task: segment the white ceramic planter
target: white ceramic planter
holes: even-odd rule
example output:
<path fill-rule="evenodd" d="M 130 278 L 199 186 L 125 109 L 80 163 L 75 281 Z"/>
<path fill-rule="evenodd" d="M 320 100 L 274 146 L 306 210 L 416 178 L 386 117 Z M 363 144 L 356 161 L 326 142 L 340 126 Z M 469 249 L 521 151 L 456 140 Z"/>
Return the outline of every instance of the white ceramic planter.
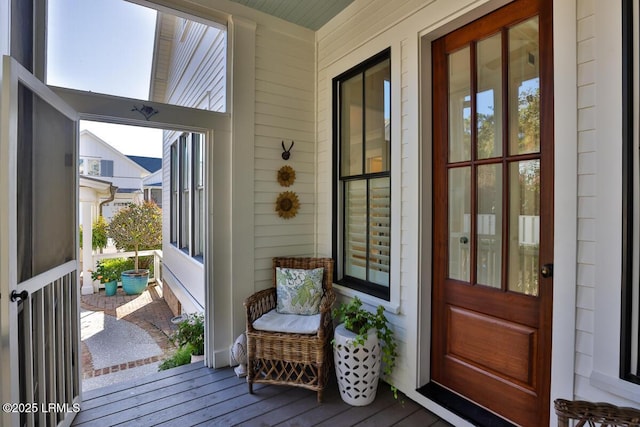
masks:
<path fill-rule="evenodd" d="M 354 406 L 363 406 L 372 403 L 375 399 L 380 372 L 381 360 L 381 348 L 375 329 L 369 330 L 367 339 L 363 345 L 355 345 L 353 342 L 356 334 L 346 329 L 341 323 L 335 330 L 334 334 L 335 342 L 333 349 L 336 374 L 340 393 L 344 402 Z"/>

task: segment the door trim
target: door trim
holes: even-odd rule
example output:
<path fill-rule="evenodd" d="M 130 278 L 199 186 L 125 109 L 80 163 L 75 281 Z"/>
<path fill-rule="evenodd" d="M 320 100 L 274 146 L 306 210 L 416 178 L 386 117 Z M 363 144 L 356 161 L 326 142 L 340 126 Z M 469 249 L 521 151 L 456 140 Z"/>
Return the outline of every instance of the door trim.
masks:
<path fill-rule="evenodd" d="M 553 298 L 552 365 L 551 397 L 573 396 L 575 364 L 575 297 L 577 278 L 577 221 L 576 216 L 578 183 L 577 166 L 578 136 L 576 131 L 577 115 L 577 36 L 576 2 L 553 1 L 553 29 L 554 105 L 554 140 L 562 142 L 554 144 L 555 167 L 554 202 L 554 276 L 555 282 Z M 431 112 L 431 86 L 426 84 L 420 84 L 420 130 L 421 209 L 420 218 L 421 230 L 419 246 L 421 260 L 418 266 L 418 287 L 415 292 L 418 320 L 414 332 L 419 341 L 417 346 L 415 382 L 418 390 L 430 381 L 431 288 L 432 284 L 430 255 L 433 250 L 431 242 L 432 226 L 432 210 L 431 177 L 428 172 L 432 165 Z M 502 0 L 488 2 L 470 11 L 449 10 L 448 17 L 435 27 L 431 26 L 420 32 L 420 42 L 419 78 L 421 82 L 431 81 L 431 41 L 505 4 Z M 444 406 L 416 391 L 409 391 L 408 396 L 448 421 L 457 425 L 464 425 L 464 421 Z M 426 23 L 438 20 L 425 13 L 419 17 Z M 549 408 L 550 420 L 556 415 L 551 404 Z"/>

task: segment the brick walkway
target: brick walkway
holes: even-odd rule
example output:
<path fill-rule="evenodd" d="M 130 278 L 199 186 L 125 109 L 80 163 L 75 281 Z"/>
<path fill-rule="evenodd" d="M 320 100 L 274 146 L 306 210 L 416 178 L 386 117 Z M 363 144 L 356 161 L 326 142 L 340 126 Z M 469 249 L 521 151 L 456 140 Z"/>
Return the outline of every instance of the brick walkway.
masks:
<path fill-rule="evenodd" d="M 106 296 L 104 290 L 90 295 L 81 295 L 81 305 L 83 309 L 97 312 L 100 311 L 107 315 L 131 322 L 146 331 L 163 351 L 165 355 L 172 352 L 176 349 L 170 342 L 168 338 L 177 327 L 170 322 L 173 315 L 163 298 L 162 289 L 151 283 L 141 295 L 126 295 L 122 289 L 118 288 L 116 296 Z M 155 356 L 119 364 L 100 369 L 94 369 L 91 354 L 83 341 L 82 346 L 83 378 L 88 378 L 120 371 L 131 368 L 157 362 L 163 360 L 166 356 Z"/>

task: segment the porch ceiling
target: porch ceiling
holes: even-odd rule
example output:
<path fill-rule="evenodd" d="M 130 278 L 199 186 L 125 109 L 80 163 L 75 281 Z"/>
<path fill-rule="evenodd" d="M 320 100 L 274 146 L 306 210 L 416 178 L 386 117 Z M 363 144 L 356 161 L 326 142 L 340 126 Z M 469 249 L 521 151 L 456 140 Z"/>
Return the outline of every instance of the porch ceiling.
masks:
<path fill-rule="evenodd" d="M 250 0 L 231 0 L 233 1 L 274 16 L 315 31 L 321 27 L 354 1 L 352 0 Z"/>

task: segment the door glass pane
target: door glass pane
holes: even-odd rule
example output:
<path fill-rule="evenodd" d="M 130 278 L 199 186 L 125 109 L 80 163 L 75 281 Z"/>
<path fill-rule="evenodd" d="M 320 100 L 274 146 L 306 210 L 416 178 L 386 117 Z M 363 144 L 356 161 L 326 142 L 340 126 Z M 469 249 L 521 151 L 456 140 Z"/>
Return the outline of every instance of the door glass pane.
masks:
<path fill-rule="evenodd" d="M 470 281 L 470 267 L 469 263 L 470 247 L 471 183 L 470 167 L 459 168 L 450 169 L 448 179 L 449 193 L 448 197 L 449 215 L 448 223 L 449 229 L 449 277 L 456 280 Z"/>
<path fill-rule="evenodd" d="M 502 155 L 502 75 L 501 34 L 497 34 L 477 43 L 477 88 L 476 99 L 477 121 L 477 157 L 481 159 L 495 157 Z"/>
<path fill-rule="evenodd" d="M 540 90 L 539 67 L 538 18 L 536 17 L 515 26 L 509 30 L 509 61 L 510 85 L 509 89 L 510 145 L 510 155 L 540 152 Z"/>
<path fill-rule="evenodd" d="M 369 235 L 369 281 L 378 284 L 389 287 L 390 246 L 390 212 L 391 198 L 390 177 L 372 179 L 369 184 L 369 218 L 370 222 Z"/>
<path fill-rule="evenodd" d="M 510 196 L 509 256 L 509 290 L 530 295 L 538 295 L 538 289 L 539 279 L 538 275 L 540 230 L 540 160 L 531 160 L 511 163 L 509 172 Z"/>
<path fill-rule="evenodd" d="M 367 223 L 366 180 L 360 180 L 356 181 L 350 181 L 345 183 L 345 203 L 344 234 L 345 268 L 344 274 L 353 277 L 366 280 L 366 231 Z"/>
<path fill-rule="evenodd" d="M 477 283 L 497 288 L 501 288 L 502 248 L 502 178 L 502 164 L 479 166 L 477 172 L 477 194 L 478 198 L 477 205 L 477 223 L 476 227 L 477 239 Z"/>
<path fill-rule="evenodd" d="M 390 157 L 390 79 L 390 60 L 388 59 L 369 69 L 365 73 L 365 92 L 364 97 L 366 104 L 366 140 L 365 144 L 366 166 L 365 173 L 372 173 L 388 171 L 390 167 L 389 161 Z"/>
<path fill-rule="evenodd" d="M 363 173 L 362 156 L 363 130 L 363 98 L 362 75 L 360 74 L 340 84 L 341 112 L 341 176 L 346 176 L 359 175 Z"/>
<path fill-rule="evenodd" d="M 449 162 L 457 162 L 470 160 L 471 123 L 471 88 L 470 51 L 469 46 L 465 48 L 453 53 L 448 56 L 449 81 Z"/>

